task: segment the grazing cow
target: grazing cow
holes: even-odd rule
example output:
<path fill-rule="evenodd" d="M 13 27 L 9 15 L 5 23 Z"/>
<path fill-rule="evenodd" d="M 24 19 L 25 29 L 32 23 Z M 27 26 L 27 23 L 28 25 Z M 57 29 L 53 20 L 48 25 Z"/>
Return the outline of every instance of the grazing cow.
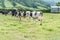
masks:
<path fill-rule="evenodd" d="M 9 10 L 5 10 L 3 11 L 6 16 L 9 12 Z"/>
<path fill-rule="evenodd" d="M 12 12 L 12 16 L 16 16 L 17 15 L 17 11 L 15 9 L 11 9 L 13 10 L 9 10 Z"/>
<path fill-rule="evenodd" d="M 3 10 L 0 10 L 0 13 L 4 14 Z"/>
<path fill-rule="evenodd" d="M 26 17 L 27 15 L 29 21 L 30 17 L 31 12 L 30 11 L 26 11 Z"/>
<path fill-rule="evenodd" d="M 33 23 L 35 23 L 35 19 L 38 19 L 38 21 L 41 21 L 40 25 L 42 25 L 42 19 L 43 14 L 42 11 L 37 11 L 29 12 L 31 11 L 26 11 L 26 15 L 28 18 L 29 21 L 31 16 L 33 19 Z"/>
<path fill-rule="evenodd" d="M 21 21 L 22 19 L 22 17 L 28 17 L 28 21 L 30 18 L 30 11 L 19 11 L 18 15 L 19 15 Z"/>
<path fill-rule="evenodd" d="M 23 16 L 24 18 L 26 15 L 27 14 L 23 11 L 19 11 L 20 22 L 21 21 Z"/>
<path fill-rule="evenodd" d="M 1 13 L 5 15 L 7 15 L 9 12 L 9 10 L 5 9 L 4 10 L 0 10 L 0 14 Z"/>
<path fill-rule="evenodd" d="M 32 17 L 35 24 L 35 20 L 36 18 L 40 21 L 41 21 L 40 25 L 42 25 L 42 15 L 43 15 L 42 11 L 33 11 L 32 13 Z"/>

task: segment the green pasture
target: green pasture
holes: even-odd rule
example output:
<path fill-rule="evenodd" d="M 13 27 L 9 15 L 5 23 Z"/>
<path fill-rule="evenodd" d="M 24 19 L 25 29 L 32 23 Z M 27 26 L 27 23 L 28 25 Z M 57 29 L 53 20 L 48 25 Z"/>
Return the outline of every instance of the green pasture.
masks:
<path fill-rule="evenodd" d="M 36 18 L 36 22 L 37 23 L 33 24 L 33 19 L 31 18 L 29 22 L 27 19 L 28 18 L 22 18 L 22 21 L 20 21 L 20 19 L 16 17 L 14 17 L 10 15 L 5 16 L 5 15 L 0 14 L 0 40 L 60 40 L 60 14 L 56 13 L 57 14 L 49 13 L 44 13 L 43 18 L 43 25 L 42 26 L 38 24 L 40 24 L 40 23 Z"/>

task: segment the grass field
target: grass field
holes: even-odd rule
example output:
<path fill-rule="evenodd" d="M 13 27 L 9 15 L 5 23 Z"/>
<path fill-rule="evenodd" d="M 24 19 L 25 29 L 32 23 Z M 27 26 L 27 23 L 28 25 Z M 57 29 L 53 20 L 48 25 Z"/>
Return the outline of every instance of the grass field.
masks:
<path fill-rule="evenodd" d="M 39 24 L 40 22 L 36 20 L 37 21 L 36 24 L 31 24 L 33 23 L 32 20 L 33 22 L 32 18 L 29 23 L 26 18 L 23 18 L 22 22 L 19 21 L 19 18 L 15 17 L 13 17 L 10 15 L 7 16 L 3 15 L 0 14 L 0 40 L 60 40 L 60 14 L 54 14 L 48 13 L 44 13 L 43 18 L 43 25 L 41 27 Z"/>

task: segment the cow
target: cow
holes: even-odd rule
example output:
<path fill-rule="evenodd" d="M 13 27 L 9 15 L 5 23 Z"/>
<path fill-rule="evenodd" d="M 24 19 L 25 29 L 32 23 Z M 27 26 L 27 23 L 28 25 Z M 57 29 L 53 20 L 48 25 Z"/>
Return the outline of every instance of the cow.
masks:
<path fill-rule="evenodd" d="M 3 10 L 0 10 L 0 13 L 3 14 L 4 14 Z"/>
<path fill-rule="evenodd" d="M 12 14 L 12 16 L 16 16 L 17 12 L 17 10 L 15 9 L 9 9 L 5 11 L 9 11 L 7 12 Z"/>
<path fill-rule="evenodd" d="M 33 19 L 33 23 L 35 23 L 35 19 L 39 19 L 37 20 L 41 22 L 40 25 L 42 25 L 42 20 L 43 12 L 41 11 L 31 11 L 33 12 L 29 11 L 26 11 L 26 14 L 28 18 L 29 21 L 32 16 Z"/>
<path fill-rule="evenodd" d="M 30 21 L 30 17 L 31 11 L 26 11 L 26 16 L 27 16 L 29 21 Z"/>
<path fill-rule="evenodd" d="M 37 20 L 41 22 L 40 25 L 42 25 L 42 20 L 43 12 L 41 11 L 33 11 L 31 17 L 32 15 L 33 21 L 35 24 L 35 19 L 39 19 Z"/>
<path fill-rule="evenodd" d="M 7 9 L 2 9 L 1 11 L 0 9 L 0 13 L 5 14 L 3 15 L 7 15 L 9 12 L 9 10 Z"/>
<path fill-rule="evenodd" d="M 10 10 L 6 9 L 2 12 L 4 12 L 4 15 L 8 15 L 9 11 Z"/>
<path fill-rule="evenodd" d="M 20 22 L 22 19 L 22 18 L 26 16 L 26 15 L 25 11 L 19 11 Z"/>

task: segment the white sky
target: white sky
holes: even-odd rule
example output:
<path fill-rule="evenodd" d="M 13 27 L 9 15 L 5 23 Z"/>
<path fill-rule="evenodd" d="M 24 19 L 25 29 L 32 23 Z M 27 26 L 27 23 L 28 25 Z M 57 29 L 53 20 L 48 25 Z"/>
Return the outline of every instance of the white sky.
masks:
<path fill-rule="evenodd" d="M 60 0 L 43 0 L 46 1 L 52 1 L 59 2 Z"/>

